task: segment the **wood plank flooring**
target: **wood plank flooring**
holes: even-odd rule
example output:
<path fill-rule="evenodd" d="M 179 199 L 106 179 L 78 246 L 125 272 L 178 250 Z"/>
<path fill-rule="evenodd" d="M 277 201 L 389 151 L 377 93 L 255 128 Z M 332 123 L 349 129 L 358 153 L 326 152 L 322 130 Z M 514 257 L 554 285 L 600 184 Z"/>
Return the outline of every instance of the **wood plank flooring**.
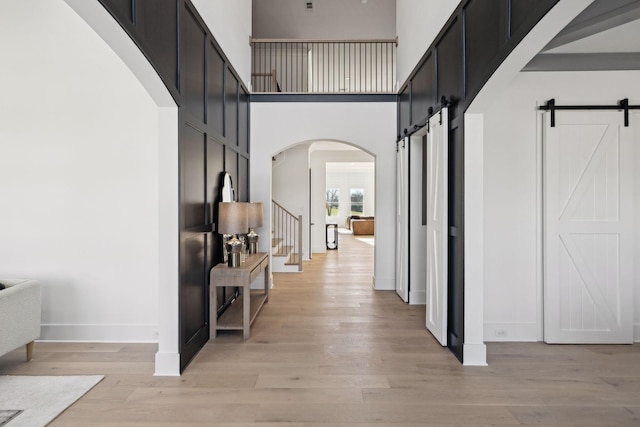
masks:
<path fill-rule="evenodd" d="M 271 297 L 253 324 L 250 340 L 243 341 L 241 332 L 223 331 L 199 353 L 181 377 L 153 377 L 155 344 L 74 344 L 36 343 L 33 362 L 25 363 L 23 348 L 0 358 L 0 375 L 103 374 L 107 377 L 50 425 L 55 426 L 263 426 L 267 427 L 370 426 L 640 426 L 640 346 L 548 346 L 541 343 L 494 343 L 488 345 L 488 367 L 464 367 L 426 332 L 424 306 L 407 306 L 392 292 L 372 290 L 373 247 L 348 235 L 339 235 L 339 249 L 305 262 L 303 273 L 275 274 Z"/>

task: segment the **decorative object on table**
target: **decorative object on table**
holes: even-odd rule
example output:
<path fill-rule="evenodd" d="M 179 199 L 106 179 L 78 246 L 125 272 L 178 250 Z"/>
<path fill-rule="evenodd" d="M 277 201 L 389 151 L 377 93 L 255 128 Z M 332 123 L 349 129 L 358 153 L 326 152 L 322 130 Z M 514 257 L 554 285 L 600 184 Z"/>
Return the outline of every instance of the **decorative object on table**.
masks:
<path fill-rule="evenodd" d="M 218 233 L 233 236 L 225 242 L 225 248 L 227 252 L 229 267 L 238 267 L 241 263 L 242 243 L 236 235 L 245 233 L 248 228 L 248 203 L 240 202 L 220 202 L 218 205 Z"/>
<path fill-rule="evenodd" d="M 263 205 L 260 201 L 255 203 L 249 203 L 248 218 L 248 222 L 249 232 L 247 235 L 247 239 L 249 243 L 249 254 L 257 254 L 257 245 L 259 238 L 259 236 L 254 230 L 255 227 L 261 227 L 263 224 Z"/>

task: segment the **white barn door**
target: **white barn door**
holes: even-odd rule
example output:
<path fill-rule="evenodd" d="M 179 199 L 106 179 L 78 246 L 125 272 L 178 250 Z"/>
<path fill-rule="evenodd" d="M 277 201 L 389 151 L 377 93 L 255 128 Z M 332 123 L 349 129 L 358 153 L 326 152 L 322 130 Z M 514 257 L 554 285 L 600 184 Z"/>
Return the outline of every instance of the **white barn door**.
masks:
<path fill-rule="evenodd" d="M 404 302 L 408 302 L 409 294 L 409 286 L 407 273 L 408 267 L 408 182 L 408 151 L 407 149 L 408 137 L 399 142 L 396 157 L 396 246 L 395 250 L 396 258 L 395 278 L 396 284 L 396 291 L 400 297 Z"/>
<path fill-rule="evenodd" d="M 550 127 L 550 113 L 546 113 L 543 151 L 544 237 L 544 338 L 547 343 L 631 343 L 633 339 L 633 295 L 632 291 L 633 271 L 633 215 L 631 131 L 623 126 L 622 112 L 579 112 L 561 111 L 556 114 L 556 127 Z"/>
<path fill-rule="evenodd" d="M 447 346 L 447 323 L 448 283 L 447 279 L 448 259 L 447 255 L 448 197 L 448 110 L 444 108 L 429 120 L 429 129 L 426 148 L 427 152 L 427 274 L 426 294 L 426 327 L 443 346 Z"/>

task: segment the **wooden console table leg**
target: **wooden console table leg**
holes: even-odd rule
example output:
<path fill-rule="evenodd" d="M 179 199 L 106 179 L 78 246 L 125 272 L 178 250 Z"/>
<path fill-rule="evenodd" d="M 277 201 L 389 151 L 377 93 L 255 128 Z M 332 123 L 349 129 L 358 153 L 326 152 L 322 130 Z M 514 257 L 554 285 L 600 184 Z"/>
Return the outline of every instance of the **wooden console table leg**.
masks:
<path fill-rule="evenodd" d="M 265 303 L 268 302 L 269 298 L 270 278 L 270 265 L 268 264 L 265 269 L 264 272 L 264 287 L 266 296 L 265 299 Z"/>
<path fill-rule="evenodd" d="M 243 338 L 248 339 L 250 335 L 250 298 L 251 300 L 250 284 L 242 287 L 243 297 Z"/>
<path fill-rule="evenodd" d="M 215 339 L 217 335 L 217 287 L 213 285 L 210 285 L 210 311 L 209 315 L 210 321 L 210 339 Z"/>

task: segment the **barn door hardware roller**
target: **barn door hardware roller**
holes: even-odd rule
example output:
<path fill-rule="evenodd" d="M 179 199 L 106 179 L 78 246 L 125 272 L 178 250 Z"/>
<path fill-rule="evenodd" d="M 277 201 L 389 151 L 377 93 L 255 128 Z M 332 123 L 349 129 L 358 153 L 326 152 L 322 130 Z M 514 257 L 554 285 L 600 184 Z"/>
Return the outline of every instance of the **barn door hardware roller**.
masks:
<path fill-rule="evenodd" d="M 550 111 L 551 115 L 551 127 L 555 127 L 555 113 L 559 110 L 613 110 L 622 111 L 624 115 L 624 126 L 629 127 L 629 110 L 640 110 L 640 105 L 629 105 L 629 100 L 626 98 L 621 100 L 615 105 L 570 105 L 564 106 L 555 104 L 555 99 L 548 100 L 545 105 L 539 107 L 539 110 Z"/>

